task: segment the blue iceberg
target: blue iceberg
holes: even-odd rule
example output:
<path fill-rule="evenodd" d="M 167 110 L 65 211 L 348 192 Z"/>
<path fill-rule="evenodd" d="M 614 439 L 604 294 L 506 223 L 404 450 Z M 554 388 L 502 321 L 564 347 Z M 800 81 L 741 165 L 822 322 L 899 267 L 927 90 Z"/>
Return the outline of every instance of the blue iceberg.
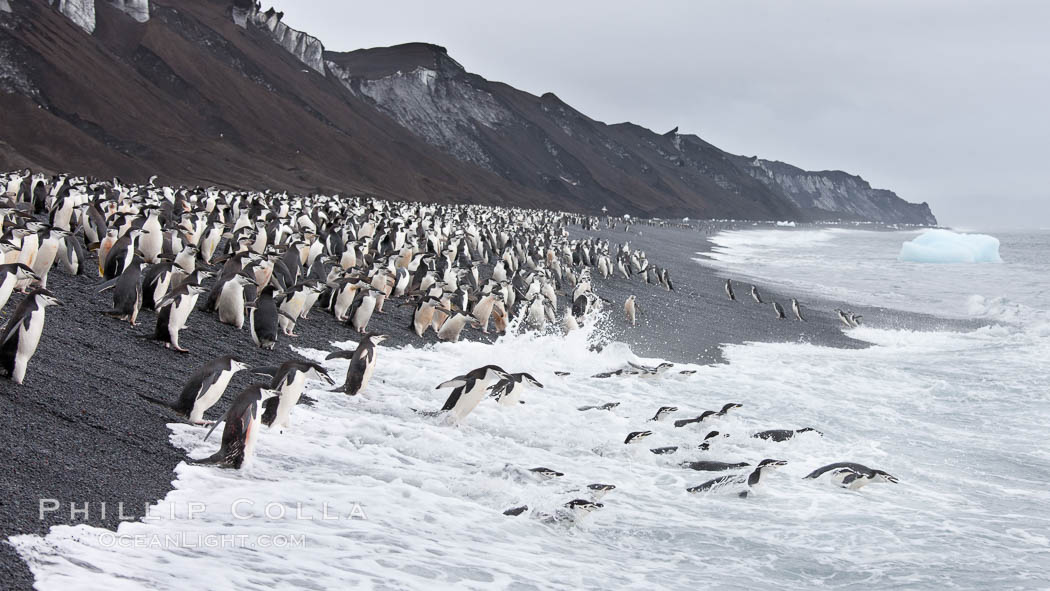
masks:
<path fill-rule="evenodd" d="M 999 240 L 992 236 L 980 234 L 963 234 L 941 229 L 931 229 L 912 240 L 903 243 L 898 257 L 899 261 L 923 263 L 1002 263 L 999 253 Z"/>

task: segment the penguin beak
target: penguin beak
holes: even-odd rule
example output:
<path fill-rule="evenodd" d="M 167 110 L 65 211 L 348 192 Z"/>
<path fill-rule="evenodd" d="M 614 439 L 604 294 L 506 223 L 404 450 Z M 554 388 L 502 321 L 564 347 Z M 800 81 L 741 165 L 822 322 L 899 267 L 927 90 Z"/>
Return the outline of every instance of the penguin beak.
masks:
<path fill-rule="evenodd" d="M 899 483 L 899 481 L 897 477 L 887 474 L 886 473 L 885 477 L 890 483 L 894 483 L 895 484 Z"/>

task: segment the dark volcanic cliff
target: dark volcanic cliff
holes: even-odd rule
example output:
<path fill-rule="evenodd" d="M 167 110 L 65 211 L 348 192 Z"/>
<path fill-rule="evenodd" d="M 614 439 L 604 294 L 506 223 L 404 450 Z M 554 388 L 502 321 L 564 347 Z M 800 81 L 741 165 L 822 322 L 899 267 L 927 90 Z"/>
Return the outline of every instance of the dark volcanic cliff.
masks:
<path fill-rule="evenodd" d="M 928 207 L 912 205 L 845 173 L 816 173 L 728 154 L 693 135 L 654 132 L 629 123 L 610 125 L 591 119 L 549 93 L 538 97 L 469 73 L 441 47 L 420 43 L 342 53 L 326 52 L 321 40 L 286 26 L 279 11 L 262 11 L 249 0 L 63 0 L 54 7 L 44 0 L 9 0 L 11 12 L 0 12 L 0 168 L 29 167 L 143 179 L 155 173 L 167 182 L 297 190 L 364 192 L 397 199 L 499 203 L 663 217 L 710 217 L 748 219 L 858 219 L 897 223 L 934 223 Z"/>

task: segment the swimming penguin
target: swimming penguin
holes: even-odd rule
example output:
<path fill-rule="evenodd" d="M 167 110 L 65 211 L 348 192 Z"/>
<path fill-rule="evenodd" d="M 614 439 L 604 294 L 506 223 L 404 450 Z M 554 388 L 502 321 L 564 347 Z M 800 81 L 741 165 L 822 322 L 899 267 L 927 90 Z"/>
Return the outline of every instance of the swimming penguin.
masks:
<path fill-rule="evenodd" d="M 731 280 L 727 278 L 724 287 L 725 292 L 729 298 L 731 300 L 735 301 L 736 299 Z"/>
<path fill-rule="evenodd" d="M 596 410 L 601 410 L 610 411 L 614 408 L 620 405 L 620 402 L 611 402 L 600 405 L 592 406 L 593 405 L 579 407 L 577 410 L 581 411 Z"/>
<path fill-rule="evenodd" d="M 490 387 L 491 394 L 497 401 L 500 405 L 509 406 L 515 406 L 521 402 L 520 397 L 526 382 L 535 387 L 542 388 L 544 386 L 528 373 L 514 373 L 502 378 Z"/>
<path fill-rule="evenodd" d="M 721 417 L 722 416 L 726 416 L 729 411 L 737 408 L 741 408 L 744 406 L 739 403 L 734 403 L 730 402 L 732 403 L 727 403 L 723 405 L 722 409 L 718 411 L 717 415 Z"/>
<path fill-rule="evenodd" d="M 715 411 L 708 410 L 696 417 L 688 419 L 682 419 L 674 421 L 674 426 L 677 428 L 683 427 L 690 424 L 696 423 L 700 423 L 719 414 Z"/>
<path fill-rule="evenodd" d="M 27 283 L 36 277 L 29 266 L 19 263 L 10 263 L 8 264 L 0 265 L 0 310 L 4 307 L 9 299 L 16 285 L 20 283 Z"/>
<path fill-rule="evenodd" d="M 791 306 L 794 314 L 799 321 L 806 321 L 802 314 L 802 308 L 800 304 L 797 299 L 793 298 L 791 300 Z"/>
<path fill-rule="evenodd" d="M 784 319 L 786 318 L 784 309 L 778 302 L 774 301 L 772 303 L 776 315 L 778 319 Z"/>
<path fill-rule="evenodd" d="M 247 466 L 253 457 L 256 440 L 258 435 L 261 406 L 263 402 L 277 395 L 277 391 L 265 388 L 260 384 L 253 384 L 241 391 L 225 414 L 214 424 L 205 437 L 205 442 L 220 422 L 225 421 L 220 448 L 217 452 L 210 456 L 199 460 L 189 460 L 188 464 L 215 465 L 224 468 L 238 469 Z"/>
<path fill-rule="evenodd" d="M 485 396 L 485 392 L 490 383 L 509 375 L 504 369 L 494 365 L 487 365 L 447 381 L 437 386 L 438 389 L 453 387 L 453 391 L 442 407 L 441 412 L 447 412 L 455 421 L 462 421 L 481 401 Z"/>
<path fill-rule="evenodd" d="M 289 360 L 276 367 L 271 366 L 258 368 L 253 368 L 252 372 L 258 375 L 268 375 L 272 377 L 269 388 L 278 392 L 278 397 L 268 400 L 263 403 L 264 412 L 261 418 L 263 424 L 272 427 L 287 428 L 290 424 L 290 413 L 298 402 L 305 388 L 305 382 L 309 379 L 320 381 L 332 385 L 334 381 L 325 369 L 317 363 L 299 360 Z"/>
<path fill-rule="evenodd" d="M 899 483 L 898 479 L 884 471 L 876 469 L 872 469 L 860 464 L 849 462 L 840 462 L 827 465 L 817 469 L 803 478 L 808 479 L 815 479 L 827 473 L 831 474 L 830 479 L 833 483 L 843 488 L 855 490 L 874 482 L 887 483 Z"/>
<path fill-rule="evenodd" d="M 355 350 L 340 351 L 334 352 L 326 356 L 326 360 L 350 358 L 351 362 L 348 368 L 344 385 L 337 390 L 353 396 L 358 394 L 366 388 L 374 372 L 376 364 L 376 346 L 388 338 L 386 335 L 376 334 L 370 334 L 362 338 Z"/>
<path fill-rule="evenodd" d="M 636 431 L 628 434 L 624 441 L 625 444 L 631 444 L 638 443 L 644 439 L 652 435 L 652 431 Z"/>
<path fill-rule="evenodd" d="M 766 475 L 776 469 L 787 464 L 786 461 L 770 459 L 766 459 L 761 461 L 755 469 L 746 477 L 739 475 L 728 475 L 710 480 L 700 485 L 685 489 L 690 493 L 709 492 L 737 484 L 746 484 L 746 488 L 738 494 L 742 498 L 747 498 L 750 494 Z"/>
<path fill-rule="evenodd" d="M 853 321 L 848 314 L 840 309 L 835 310 L 841 322 L 848 328 L 854 328 L 856 327 Z"/>
<path fill-rule="evenodd" d="M 683 462 L 680 467 L 698 471 L 726 471 L 750 466 L 748 462 L 731 463 L 716 461 L 693 461 L 691 462 Z"/>
<path fill-rule="evenodd" d="M 624 308 L 627 321 L 632 327 L 637 325 L 636 318 L 636 313 L 635 296 L 631 295 L 626 300 Z"/>
<path fill-rule="evenodd" d="M 28 364 L 37 349 L 45 321 L 45 309 L 49 306 L 62 304 L 52 293 L 43 288 L 37 288 L 28 294 L 19 304 L 10 317 L 0 337 L 0 364 L 15 383 L 22 385 Z"/>
<path fill-rule="evenodd" d="M 559 477 L 564 476 L 564 473 L 551 469 L 544 467 L 538 467 L 529 469 L 530 472 L 542 478 L 547 480 Z"/>
<path fill-rule="evenodd" d="M 651 453 L 658 455 L 664 455 L 671 454 L 675 453 L 679 449 L 678 446 L 669 446 L 665 447 L 654 448 L 650 449 Z"/>
<path fill-rule="evenodd" d="M 188 417 L 189 422 L 196 424 L 208 424 L 203 418 L 204 413 L 220 400 L 233 376 L 238 372 L 249 368 L 246 364 L 231 354 L 211 360 L 192 375 L 183 388 L 176 402 L 172 403 L 141 394 L 139 396 L 149 401 L 170 408 L 176 412 Z"/>
<path fill-rule="evenodd" d="M 602 503 L 584 499 L 575 499 L 563 505 L 571 512 L 570 519 L 576 520 L 581 518 L 596 510 L 605 507 Z M 561 520 L 557 515 L 554 519 Z"/>
<path fill-rule="evenodd" d="M 667 416 L 673 413 L 678 411 L 678 408 L 673 406 L 663 406 L 658 409 L 656 413 L 649 421 L 661 421 Z"/>
<path fill-rule="evenodd" d="M 754 438 L 778 442 L 786 441 L 794 437 L 799 434 L 807 432 L 814 432 L 823 437 L 823 433 L 811 427 L 807 427 L 795 430 L 787 429 L 777 429 L 764 431 L 753 434 L 752 437 Z"/>
<path fill-rule="evenodd" d="M 117 278 L 110 281 L 99 292 L 113 289 L 113 308 L 104 313 L 108 316 L 128 321 L 132 326 L 137 326 L 137 317 L 141 307 L 143 298 L 143 293 L 141 277 L 141 271 L 144 264 L 141 258 L 136 255 L 124 271 Z"/>
<path fill-rule="evenodd" d="M 594 483 L 587 486 L 587 488 L 591 493 L 591 501 L 597 501 L 605 497 L 610 492 L 616 489 L 616 486 L 611 484 Z"/>
<path fill-rule="evenodd" d="M 757 286 L 753 285 L 752 284 L 750 294 L 753 299 L 756 303 L 760 304 L 764 303 L 758 290 Z"/>
<path fill-rule="evenodd" d="M 705 437 L 703 441 L 697 448 L 703 451 L 709 451 L 712 441 L 719 436 L 724 437 L 729 437 L 728 433 L 723 434 L 718 431 L 714 430 L 708 433 Z"/>
<path fill-rule="evenodd" d="M 518 516 L 522 514 L 529 509 L 527 505 L 521 505 L 523 506 L 513 507 L 504 511 L 502 515 L 511 516 Z"/>

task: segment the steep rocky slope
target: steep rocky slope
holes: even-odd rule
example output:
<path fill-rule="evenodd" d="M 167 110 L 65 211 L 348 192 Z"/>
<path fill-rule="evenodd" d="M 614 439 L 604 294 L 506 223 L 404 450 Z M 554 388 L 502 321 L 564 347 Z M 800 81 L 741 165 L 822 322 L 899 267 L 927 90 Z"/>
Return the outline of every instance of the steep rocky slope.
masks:
<path fill-rule="evenodd" d="M 927 206 L 910 204 L 847 173 L 802 171 L 789 165 L 728 154 L 694 135 L 654 132 L 630 123 L 610 125 L 587 117 L 549 92 L 539 97 L 470 73 L 441 47 L 422 43 L 341 53 L 327 52 L 321 40 L 285 25 L 282 13 L 245 0 L 0 0 L 0 168 L 24 167 L 144 179 L 156 173 L 165 182 L 270 188 L 279 190 L 369 193 L 395 199 L 497 203 L 661 217 L 818 220 L 839 219 L 930 224 L 936 222 Z"/>

